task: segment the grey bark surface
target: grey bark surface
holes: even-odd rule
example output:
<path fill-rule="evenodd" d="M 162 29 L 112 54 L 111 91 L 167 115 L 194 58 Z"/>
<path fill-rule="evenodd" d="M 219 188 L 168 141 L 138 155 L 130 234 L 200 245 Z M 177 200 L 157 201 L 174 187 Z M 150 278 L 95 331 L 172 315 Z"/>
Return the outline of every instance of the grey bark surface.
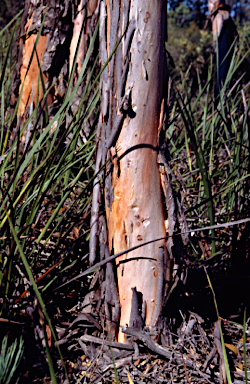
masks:
<path fill-rule="evenodd" d="M 143 242 L 166 236 L 165 220 L 166 216 L 163 201 L 157 157 L 158 147 L 158 135 L 162 125 L 164 110 L 164 95 L 166 80 L 164 44 L 166 36 L 166 1 L 159 1 L 147 3 L 140 1 L 106 1 L 100 1 L 100 58 L 102 67 L 110 59 L 102 74 L 100 87 L 102 100 L 98 131 L 98 143 L 96 169 L 97 176 L 94 183 L 91 223 L 90 248 L 90 263 L 94 265 L 98 241 L 98 222 L 101 200 L 102 175 L 100 171 L 107 161 L 105 176 L 105 201 L 110 253 L 118 253 Z M 152 243 L 117 260 L 117 268 L 118 288 L 121 311 L 120 321 L 122 325 L 129 324 L 131 317 L 131 303 L 136 292 L 142 296 L 142 301 L 146 303 L 145 325 L 156 324 L 161 310 L 166 275 L 170 276 L 170 264 L 165 240 L 163 240 L 157 244 Z M 119 332 L 119 341 L 125 341 L 124 336 Z"/>

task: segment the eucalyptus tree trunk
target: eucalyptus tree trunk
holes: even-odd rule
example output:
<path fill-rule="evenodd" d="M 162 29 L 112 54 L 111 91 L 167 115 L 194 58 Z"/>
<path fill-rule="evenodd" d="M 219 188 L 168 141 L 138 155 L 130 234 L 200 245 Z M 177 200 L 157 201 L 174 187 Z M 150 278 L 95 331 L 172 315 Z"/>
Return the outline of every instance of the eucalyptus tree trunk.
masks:
<path fill-rule="evenodd" d="M 230 11 L 233 4 L 233 0 L 220 0 L 222 1 L 214 0 L 208 0 L 208 7 L 212 23 L 213 41 L 215 56 L 215 65 L 216 71 L 218 65 L 218 72 L 216 78 L 216 86 L 215 95 L 217 96 L 222 86 L 225 81 L 229 68 L 232 57 L 233 51 L 233 44 L 235 40 L 237 34 L 236 27 L 230 15 Z"/>
<path fill-rule="evenodd" d="M 160 241 L 151 243 L 126 254 L 116 259 L 116 271 L 120 309 L 120 320 L 117 316 L 117 296 L 115 291 L 106 306 L 111 306 L 111 311 L 105 314 L 110 317 L 111 323 L 119 321 L 120 326 L 133 326 L 139 328 L 145 325 L 149 327 L 155 326 L 161 313 L 165 283 L 170 280 L 170 263 L 166 248 L 166 229 L 165 225 L 166 215 L 163 203 L 159 166 L 157 161 L 158 149 L 158 135 L 161 129 L 164 109 L 164 87 L 166 87 L 166 75 L 164 47 L 166 35 L 166 2 L 162 0 L 147 2 L 141 0 L 123 1 L 100 1 L 100 49 L 101 65 L 105 63 L 115 49 L 112 58 L 104 70 L 101 80 L 101 93 L 102 101 L 98 132 L 99 144 L 96 171 L 108 160 L 105 178 L 105 199 L 109 252 L 115 254 L 125 251 L 130 248 L 158 238 L 164 238 Z M 99 216 L 100 184 L 101 177 L 99 173 L 94 188 L 91 227 L 90 250 L 90 263 L 95 262 L 98 229 L 101 235 L 105 229 L 98 221 Z M 112 281 L 106 280 L 106 291 L 114 286 L 114 277 Z M 125 337 L 120 328 L 118 339 L 124 343 Z"/>
<path fill-rule="evenodd" d="M 90 264 L 93 265 L 99 252 L 100 258 L 106 258 L 135 246 L 147 244 L 116 259 L 116 264 L 108 263 L 102 288 L 107 325 L 111 337 L 115 337 L 119 325 L 139 328 L 156 326 L 162 310 L 164 291 L 168 286 L 171 279 L 170 258 L 172 239 L 166 242 L 166 224 L 168 220 L 168 233 L 173 234 L 173 209 L 170 217 L 164 206 L 164 191 L 166 207 L 172 207 L 173 201 L 163 164 L 165 160 L 159 154 L 159 135 L 163 125 L 165 106 L 166 84 L 166 71 L 164 46 L 166 38 L 167 7 L 166 0 L 158 0 L 146 2 L 142 0 L 106 0 L 44 1 L 27 0 L 20 33 L 19 56 L 12 85 L 14 104 L 21 92 L 21 102 L 19 106 L 18 115 L 21 122 L 29 111 L 29 106 L 41 101 L 46 91 L 51 87 L 47 100 L 47 106 L 50 114 L 64 95 L 66 85 L 73 67 L 74 58 L 78 45 L 79 49 L 74 68 L 74 81 L 76 81 L 100 12 L 99 43 L 100 64 L 103 68 L 100 84 L 101 100 L 101 109 L 97 132 L 96 178 L 94 182 L 91 224 L 90 249 Z M 81 99 L 81 92 L 78 92 L 71 107 L 72 114 L 76 111 Z M 102 195 L 101 189 L 104 185 L 104 195 L 106 215 L 101 214 Z M 125 342 L 125 336 L 119 327 L 119 340 Z M 161 238 L 157 243 L 152 241 Z"/>

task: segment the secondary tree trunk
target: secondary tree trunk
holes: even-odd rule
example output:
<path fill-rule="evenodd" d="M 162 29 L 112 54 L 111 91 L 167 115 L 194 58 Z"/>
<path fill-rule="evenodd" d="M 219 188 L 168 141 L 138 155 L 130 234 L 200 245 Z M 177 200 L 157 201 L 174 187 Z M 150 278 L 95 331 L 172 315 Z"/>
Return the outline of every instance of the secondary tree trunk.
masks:
<path fill-rule="evenodd" d="M 78 40 L 80 40 L 80 46 L 76 60 L 76 64 L 74 74 L 74 82 L 79 73 L 98 19 L 97 0 L 75 0 L 70 1 L 56 0 L 51 1 L 45 0 L 39 2 L 32 0 L 26 0 L 21 26 L 19 33 L 18 56 L 18 60 L 12 80 L 12 103 L 14 107 L 20 94 L 21 96 L 18 111 L 19 124 L 29 113 L 30 104 L 35 104 L 40 103 L 43 98 L 46 91 L 50 88 L 50 91 L 46 99 L 46 104 L 51 118 L 54 109 L 58 108 L 66 90 L 67 84 L 72 68 Z M 86 83 L 83 83 L 74 99 L 69 113 L 74 114 L 80 102 L 80 94 Z M 94 62 L 96 51 L 92 56 L 90 60 Z M 88 134 L 89 129 L 85 126 L 86 134 Z M 82 36 L 79 36 L 82 28 Z M 22 141 L 26 138 L 24 134 Z"/>
<path fill-rule="evenodd" d="M 56 80 L 55 86 L 51 91 L 47 99 L 48 106 L 53 102 L 54 96 L 59 96 L 64 94 L 64 75 L 67 75 L 67 66 L 66 62 L 69 55 L 69 46 L 71 39 L 73 26 L 71 12 L 71 7 L 64 8 L 60 7 L 60 2 L 51 2 L 49 7 L 47 1 L 41 1 L 38 6 L 36 1 L 26 0 L 25 7 L 20 32 L 18 63 L 15 69 L 12 85 L 13 97 L 13 102 L 16 103 L 18 97 L 21 93 L 18 115 L 23 116 L 27 107 L 32 103 L 40 102 L 44 95 L 44 91 L 39 71 L 38 59 L 41 69 L 46 90 L 52 82 Z M 44 21 L 43 29 L 40 27 Z M 33 49 L 36 42 L 36 50 Z M 41 37 L 38 37 L 40 31 Z"/>
<path fill-rule="evenodd" d="M 213 39 L 214 50 L 215 54 L 215 68 L 217 71 L 217 64 L 218 66 L 218 72 L 216 78 L 216 83 L 215 96 L 217 96 L 221 88 L 225 81 L 229 68 L 232 57 L 233 51 L 233 45 L 235 38 L 237 34 L 236 27 L 230 15 L 230 9 L 233 4 L 233 0 L 223 0 L 219 1 L 215 0 L 208 0 L 208 6 L 211 19 L 212 23 Z M 218 45 L 218 51 L 216 50 Z"/>

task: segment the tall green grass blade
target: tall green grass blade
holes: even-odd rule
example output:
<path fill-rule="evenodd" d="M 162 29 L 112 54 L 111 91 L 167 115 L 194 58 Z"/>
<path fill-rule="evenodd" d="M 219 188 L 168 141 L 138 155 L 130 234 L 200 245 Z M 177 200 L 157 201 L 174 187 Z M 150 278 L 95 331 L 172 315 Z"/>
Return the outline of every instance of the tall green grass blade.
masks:
<path fill-rule="evenodd" d="M 45 305 L 43 301 L 32 273 L 22 248 L 16 232 L 11 219 L 9 215 L 7 213 L 8 217 L 8 221 L 10 226 L 11 232 L 14 238 L 18 250 L 24 266 L 35 293 L 37 297 L 39 304 L 46 319 L 50 328 L 52 335 L 57 347 L 62 362 L 65 368 L 62 355 L 59 347 L 57 341 L 56 335 L 53 328 L 49 317 L 46 310 Z M 56 384 L 55 375 L 53 367 L 50 366 L 51 371 L 50 371 L 53 384 Z M 67 376 L 66 368 L 65 372 Z M 50 353 L 48 356 L 50 357 Z"/>
<path fill-rule="evenodd" d="M 17 342 L 17 339 L 11 344 L 9 348 L 7 348 L 7 344 L 8 338 L 6 335 L 3 339 L 2 344 L 0 356 L 0 384 L 8 384 L 10 383 L 13 376 L 20 363 L 23 353 L 23 345 L 24 343 L 22 337 L 20 337 L 19 345 Z"/>
<path fill-rule="evenodd" d="M 220 315 L 219 317 L 219 312 L 215 295 L 212 285 L 211 281 L 208 274 L 207 270 L 204 266 L 204 271 L 205 271 L 210 288 L 212 292 L 213 296 L 214 303 L 218 319 L 220 331 L 221 342 L 223 354 L 224 362 L 226 373 L 228 384 L 232 384 L 231 376 L 228 361 L 225 345 L 224 340 L 221 324 Z"/>
<path fill-rule="evenodd" d="M 246 309 L 244 310 L 243 325 L 243 349 L 244 363 L 245 381 L 246 384 L 248 383 L 248 379 L 247 364 L 247 356 L 246 339 Z"/>
<path fill-rule="evenodd" d="M 119 379 L 117 370 L 114 357 L 111 345 L 109 346 L 110 348 L 111 356 L 114 369 L 115 377 L 115 383 L 118 384 L 119 384 Z"/>
<path fill-rule="evenodd" d="M 55 373 L 51 356 L 49 349 L 47 338 L 46 330 L 44 324 L 43 325 L 43 332 L 44 336 L 45 344 L 46 353 L 49 367 L 49 369 L 51 377 L 52 384 L 57 384 L 56 376 Z"/>
<path fill-rule="evenodd" d="M 15 23 L 15 22 L 22 14 L 24 10 L 22 9 L 23 10 L 19 11 L 17 15 L 13 17 L 11 21 L 4 27 L 1 29 L 0 33 L 0 37 L 4 34 L 6 30 L 8 30 L 11 25 Z"/>
<path fill-rule="evenodd" d="M 214 208 L 209 176 L 207 172 L 207 168 L 203 152 L 200 144 L 197 139 L 195 134 L 195 130 L 193 126 L 192 117 L 191 117 L 186 104 L 182 98 L 181 94 L 179 92 L 179 97 L 180 101 L 178 101 L 181 115 L 183 119 L 185 127 L 189 136 L 191 145 L 193 149 L 196 159 L 197 165 L 199 168 L 201 175 L 204 187 L 204 189 L 207 201 L 207 208 L 210 222 L 210 226 L 214 224 Z M 212 253 L 216 253 L 215 238 L 215 231 L 213 230 L 211 231 L 212 239 Z"/>

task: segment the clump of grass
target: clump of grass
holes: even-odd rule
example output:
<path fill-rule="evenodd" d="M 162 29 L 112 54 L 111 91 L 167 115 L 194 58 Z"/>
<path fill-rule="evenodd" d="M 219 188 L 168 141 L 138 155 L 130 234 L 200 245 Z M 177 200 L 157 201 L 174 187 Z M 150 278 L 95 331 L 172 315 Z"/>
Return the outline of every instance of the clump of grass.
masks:
<path fill-rule="evenodd" d="M 197 70 L 198 88 L 195 93 L 192 84 L 193 80 L 189 75 L 189 70 L 183 75 L 180 83 L 175 85 L 175 90 L 172 97 L 172 112 L 167 133 L 169 148 L 172 159 L 172 167 L 181 183 L 174 185 L 177 191 L 182 184 L 182 193 L 187 219 L 195 223 L 196 227 L 220 223 L 238 219 L 248 215 L 249 198 L 250 154 L 249 119 L 249 95 L 250 85 L 244 81 L 246 73 L 241 74 L 240 70 L 245 59 L 250 53 L 249 49 L 245 51 L 244 37 L 241 36 L 240 41 L 234 51 L 227 77 L 223 86 L 220 90 L 219 101 L 215 101 L 214 92 L 215 73 L 212 54 L 206 82 L 202 83 Z M 228 243 L 229 233 L 225 233 L 219 240 L 215 230 L 211 230 L 210 238 L 203 237 L 207 250 L 213 254 L 220 252 L 221 242 Z M 194 244 L 194 253 L 198 249 Z M 204 258 L 207 253 L 202 251 Z"/>
<path fill-rule="evenodd" d="M 41 274 L 47 264 L 57 264 L 53 257 L 64 259 L 69 254 L 65 269 L 81 255 L 81 244 L 87 243 L 89 223 L 89 209 L 94 168 L 93 156 L 95 151 L 94 133 L 84 139 L 81 133 L 84 126 L 89 117 L 98 116 L 99 100 L 98 82 L 94 85 L 93 69 L 82 98 L 82 102 L 75 114 L 69 119 L 68 112 L 73 99 L 86 73 L 88 62 L 98 31 L 97 25 L 76 84 L 71 86 L 73 74 L 69 79 L 67 92 L 60 107 L 53 117 L 46 116 L 46 97 L 49 91 L 44 91 L 44 96 L 39 105 L 30 107 L 30 117 L 21 125 L 19 134 L 10 143 L 9 139 L 17 120 L 17 112 L 21 93 L 14 112 L 9 111 L 9 87 L 11 79 L 11 56 L 13 38 L 6 47 L 0 80 L 1 105 L 0 134 L 0 244 L 1 248 L 0 263 L 0 295 L 3 299 L 0 310 L 1 316 L 8 315 L 10 306 L 17 309 L 12 311 L 12 317 L 21 308 L 20 292 L 27 293 L 25 280 L 27 275 L 55 342 L 56 338 L 41 292 L 37 284 L 36 274 Z M 52 382 L 56 384 L 56 377 L 48 346 L 46 341 L 46 350 Z M 47 274 L 44 292 L 57 279 L 58 274 Z M 72 247 L 64 249 L 67 241 L 72 243 Z M 26 134 L 25 145 L 19 138 Z M 72 74 L 74 70 L 78 51 L 76 51 Z M 16 265 L 22 273 L 17 273 Z M 78 243 L 78 248 L 74 243 L 75 239 Z M 35 129 L 30 130 L 31 123 Z M 41 29 L 36 40 L 38 41 L 40 35 Z M 32 56 L 36 53 L 34 48 Z M 16 300 L 17 305 L 13 307 Z"/>
<path fill-rule="evenodd" d="M 223 333 L 222 331 L 221 320 L 219 315 L 219 311 L 214 291 L 212 285 L 211 281 L 207 272 L 206 268 L 204 268 L 207 278 L 211 291 L 212 291 L 214 303 L 218 319 L 219 328 L 221 345 L 222 349 L 223 356 L 223 360 L 222 364 L 224 365 L 225 370 L 228 384 L 232 384 L 231 375 L 228 360 L 226 350 Z"/>
<path fill-rule="evenodd" d="M 9 384 L 15 373 L 20 363 L 23 353 L 23 341 L 21 337 L 19 343 L 16 339 L 8 348 L 8 338 L 9 337 L 5 336 L 2 341 L 2 343 L 0 355 L 0 383 L 3 384 Z"/>

